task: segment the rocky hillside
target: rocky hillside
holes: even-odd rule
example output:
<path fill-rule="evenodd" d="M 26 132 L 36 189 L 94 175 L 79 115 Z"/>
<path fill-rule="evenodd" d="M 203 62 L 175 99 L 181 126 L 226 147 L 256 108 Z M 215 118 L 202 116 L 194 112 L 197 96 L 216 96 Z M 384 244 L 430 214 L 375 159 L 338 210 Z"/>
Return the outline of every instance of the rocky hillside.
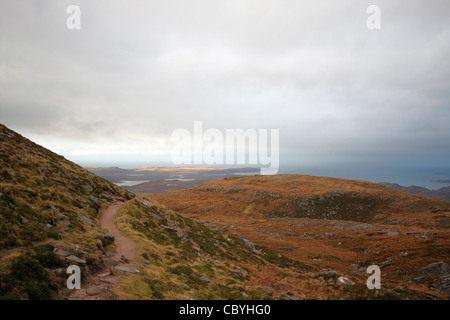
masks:
<path fill-rule="evenodd" d="M 423 278 L 419 276 L 421 269 L 431 264 L 440 262 L 449 263 L 450 249 L 450 202 L 408 194 L 369 182 L 321 177 L 290 175 L 272 176 L 255 176 L 225 179 L 203 184 L 190 189 L 149 196 L 151 200 L 157 201 L 187 217 L 213 225 L 220 229 L 250 240 L 259 245 L 268 247 L 299 262 L 325 272 L 332 271 L 360 284 L 369 265 L 376 264 L 382 268 L 384 290 L 379 292 L 385 298 L 394 299 L 425 298 L 433 287 L 440 292 L 450 292 L 444 285 L 434 284 L 435 279 Z M 351 292 L 348 296 L 341 293 L 340 297 L 381 298 L 363 287 L 351 286 L 347 290 Z M 308 292 L 312 298 L 320 296 L 315 288 Z M 329 290 L 325 298 L 333 297 L 337 291 Z M 438 280 L 448 284 L 450 274 L 446 273 L 446 280 Z M 276 288 L 277 281 L 270 286 Z"/>
<path fill-rule="evenodd" d="M 287 272 L 299 277 L 311 268 L 277 253 L 266 247 L 256 246 L 250 241 L 231 234 L 224 234 L 215 228 L 184 217 L 155 203 L 141 198 L 93 174 L 0 125 L 0 299 L 63 299 L 69 297 L 77 298 L 136 299 L 238 299 L 291 298 L 295 295 L 290 291 L 275 292 L 264 290 L 262 279 L 269 274 L 271 279 Z M 132 267 L 116 275 L 124 267 L 119 265 L 108 277 L 101 273 L 113 266 L 114 237 L 100 227 L 99 214 L 113 203 L 125 201 L 117 219 L 118 227 L 138 245 L 137 258 L 128 265 Z M 67 278 L 66 268 L 73 264 L 80 266 L 82 270 L 82 290 L 71 292 L 65 287 Z M 83 289 L 88 282 L 91 287 Z M 259 269 L 258 273 L 250 272 Z"/>
<path fill-rule="evenodd" d="M 0 124 L 0 299 L 43 299 L 60 297 L 59 288 L 64 283 L 66 275 L 59 276 L 53 271 L 73 263 L 86 266 L 85 270 L 94 269 L 99 262 L 107 241 L 103 237 L 98 228 L 98 214 L 101 207 L 111 203 L 118 199 L 132 199 L 132 194 L 93 174 L 58 155 L 32 142 Z M 54 253 L 58 249 L 70 253 L 65 258 Z"/>

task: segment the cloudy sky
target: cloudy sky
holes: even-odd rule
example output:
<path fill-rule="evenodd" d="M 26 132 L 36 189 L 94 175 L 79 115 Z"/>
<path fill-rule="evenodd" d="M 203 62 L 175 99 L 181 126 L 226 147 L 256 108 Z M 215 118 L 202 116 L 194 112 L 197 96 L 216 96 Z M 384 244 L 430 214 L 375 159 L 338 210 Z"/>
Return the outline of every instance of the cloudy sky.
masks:
<path fill-rule="evenodd" d="M 309 1 L 267 0 L 98 1 L 64 1 L 0 0 L 0 122 L 41 144 L 81 164 L 115 163 L 124 165 L 170 163 L 171 133 L 178 128 L 193 130 L 194 120 L 202 120 L 204 128 L 230 129 L 275 128 L 280 130 L 280 166 L 296 165 L 300 166 L 341 164 L 368 166 L 395 165 L 425 167 L 450 167 L 450 1 L 380 0 L 313 0 Z M 81 7 L 81 30 L 68 30 L 66 9 L 71 3 Z M 369 30 L 366 25 L 367 6 L 377 4 L 381 10 L 381 30 Z"/>

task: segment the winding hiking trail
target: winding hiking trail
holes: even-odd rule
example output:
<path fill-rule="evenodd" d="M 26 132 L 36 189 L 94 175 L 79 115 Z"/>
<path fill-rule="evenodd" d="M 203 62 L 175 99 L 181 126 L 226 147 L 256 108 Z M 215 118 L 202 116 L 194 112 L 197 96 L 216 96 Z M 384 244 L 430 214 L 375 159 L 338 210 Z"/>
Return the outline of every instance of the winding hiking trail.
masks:
<path fill-rule="evenodd" d="M 115 241 L 117 255 L 114 257 L 125 255 L 129 257 L 134 258 L 137 252 L 137 247 L 136 243 L 129 238 L 125 236 L 120 232 L 115 223 L 115 217 L 119 210 L 127 202 L 119 202 L 111 205 L 103 211 L 100 220 L 100 226 L 103 228 L 108 228 L 109 232 L 115 236 Z"/>
<path fill-rule="evenodd" d="M 109 230 L 110 234 L 114 235 L 115 239 L 114 241 L 116 248 L 114 253 L 108 253 L 103 259 L 105 267 L 98 271 L 89 275 L 80 290 L 75 290 L 66 298 L 69 300 L 101 300 L 110 298 L 115 296 L 114 292 L 110 290 L 112 286 L 117 285 L 124 277 L 128 273 L 139 273 L 137 267 L 131 263 L 135 259 L 137 252 L 137 246 L 135 242 L 121 233 L 115 222 L 115 218 L 120 208 L 128 202 L 117 202 L 102 210 L 101 211 L 100 226 Z"/>

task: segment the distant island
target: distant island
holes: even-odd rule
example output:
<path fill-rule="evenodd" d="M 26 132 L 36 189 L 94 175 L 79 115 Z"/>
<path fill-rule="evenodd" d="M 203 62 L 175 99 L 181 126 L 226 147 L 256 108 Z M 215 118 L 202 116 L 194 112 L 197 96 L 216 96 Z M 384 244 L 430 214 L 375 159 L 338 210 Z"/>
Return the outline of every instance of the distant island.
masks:
<path fill-rule="evenodd" d="M 395 189 L 397 190 L 414 194 L 426 196 L 437 199 L 450 201 L 450 186 L 444 187 L 437 190 L 431 190 L 424 187 L 414 186 L 402 186 L 396 183 L 380 182 L 378 184 Z M 433 180 L 432 182 L 446 183 L 450 183 L 450 180 Z"/>

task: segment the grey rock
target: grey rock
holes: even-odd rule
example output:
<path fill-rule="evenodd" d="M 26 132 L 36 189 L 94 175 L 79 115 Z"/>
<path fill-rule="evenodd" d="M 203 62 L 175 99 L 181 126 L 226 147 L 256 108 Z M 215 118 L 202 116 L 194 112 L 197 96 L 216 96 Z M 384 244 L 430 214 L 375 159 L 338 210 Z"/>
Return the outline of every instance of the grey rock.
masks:
<path fill-rule="evenodd" d="M 442 262 L 438 262 L 432 263 L 423 268 L 419 270 L 418 276 L 420 277 L 441 276 L 445 276 L 450 275 L 450 266 L 447 264 L 441 261 Z"/>
<path fill-rule="evenodd" d="M 90 296 L 98 295 L 107 292 L 109 289 L 109 287 L 105 286 L 103 287 L 93 287 L 86 290 L 86 293 Z"/>
<path fill-rule="evenodd" d="M 345 277 L 342 276 L 338 278 L 336 282 L 337 284 L 352 285 L 355 283 L 351 280 Z"/>
<path fill-rule="evenodd" d="M 326 279 L 334 279 L 339 277 L 338 273 L 336 272 L 338 271 L 332 270 L 330 271 L 328 271 L 318 274 L 317 277 L 322 277 Z"/>
<path fill-rule="evenodd" d="M 168 239 L 170 239 L 170 237 L 166 234 L 162 232 L 161 231 L 160 235 L 165 238 Z"/>
<path fill-rule="evenodd" d="M 187 290 L 191 290 L 191 288 L 186 284 L 182 284 L 181 287 Z"/>
<path fill-rule="evenodd" d="M 86 264 L 86 260 L 79 258 L 73 255 L 68 255 L 70 256 L 66 256 L 66 259 L 73 261 L 77 263 L 84 264 Z"/>
<path fill-rule="evenodd" d="M 209 285 L 212 285 L 212 281 L 210 279 L 205 276 L 201 276 L 199 279 L 205 282 Z"/>
<path fill-rule="evenodd" d="M 131 257 L 125 255 L 121 255 L 121 260 L 125 262 L 128 262 L 132 260 Z"/>
<path fill-rule="evenodd" d="M 86 223 L 92 226 L 95 226 L 95 222 L 90 218 L 78 212 L 77 213 L 78 217 Z"/>
<path fill-rule="evenodd" d="M 106 283 L 114 284 L 118 284 L 118 280 L 117 280 L 113 278 L 103 278 L 99 280 Z"/>
<path fill-rule="evenodd" d="M 446 294 L 449 298 L 450 296 L 450 277 L 446 277 L 446 278 L 437 279 L 434 285 L 435 290 L 438 292 Z"/>
<path fill-rule="evenodd" d="M 249 240 L 248 240 L 244 238 L 242 238 L 242 244 L 247 248 L 254 252 L 256 250 L 255 248 L 255 244 Z"/>
<path fill-rule="evenodd" d="M 389 232 L 385 235 L 391 236 L 395 236 L 399 235 L 399 232 Z"/>
<path fill-rule="evenodd" d="M 22 216 L 21 219 L 22 224 L 28 224 L 29 222 L 27 218 L 26 220 L 26 218 Z"/>
<path fill-rule="evenodd" d="M 54 226 L 53 225 L 49 224 L 46 224 L 46 228 L 50 229 Z"/>
<path fill-rule="evenodd" d="M 110 251 L 106 251 L 105 255 L 108 257 L 114 257 L 116 254 Z"/>
<path fill-rule="evenodd" d="M 54 248 L 53 252 L 57 255 L 59 255 L 65 257 L 72 255 L 70 253 L 60 249 Z"/>
<path fill-rule="evenodd" d="M 235 269 L 237 270 L 231 270 L 230 272 L 237 275 L 242 276 L 243 275 L 241 270 Z"/>
<path fill-rule="evenodd" d="M 115 266 L 113 270 L 120 271 L 128 273 L 133 273 L 137 274 L 140 273 L 136 266 L 130 264 L 128 265 Z"/>
<path fill-rule="evenodd" d="M 58 221 L 59 221 L 63 220 L 67 218 L 65 215 L 59 213 L 55 215 L 55 219 Z"/>
<path fill-rule="evenodd" d="M 152 265 L 151 261 L 147 260 L 148 259 L 143 259 L 142 262 L 147 265 Z"/>

